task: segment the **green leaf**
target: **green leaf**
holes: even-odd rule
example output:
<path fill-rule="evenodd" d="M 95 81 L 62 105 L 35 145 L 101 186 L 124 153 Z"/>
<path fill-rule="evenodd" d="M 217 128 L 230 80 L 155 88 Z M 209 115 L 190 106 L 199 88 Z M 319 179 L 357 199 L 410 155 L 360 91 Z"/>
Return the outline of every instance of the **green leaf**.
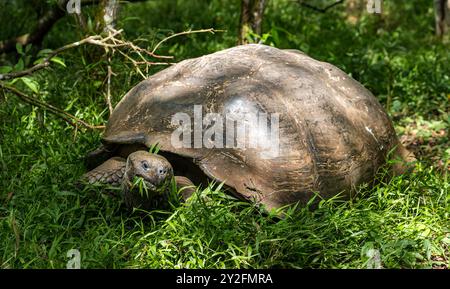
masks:
<path fill-rule="evenodd" d="M 22 44 L 18 43 L 16 43 L 16 49 L 19 54 L 24 55 L 23 50 L 23 48 Z"/>
<path fill-rule="evenodd" d="M 54 57 L 49 60 L 53 62 L 54 62 L 63 66 L 63 67 L 67 67 L 66 66 L 64 62 L 61 58 L 57 57 Z"/>
<path fill-rule="evenodd" d="M 45 57 L 42 57 L 38 59 L 33 62 L 34 66 L 35 65 L 42 63 L 44 61 Z"/>
<path fill-rule="evenodd" d="M 20 58 L 18 62 L 14 67 L 15 72 L 16 71 L 19 71 L 24 69 L 24 63 L 22 58 Z"/>
<path fill-rule="evenodd" d="M 11 72 L 13 68 L 10 66 L 0 66 L 0 74 L 3 74 Z"/>
<path fill-rule="evenodd" d="M 88 16 L 87 25 L 88 30 L 89 32 L 93 32 L 94 31 L 94 27 L 93 22 L 91 18 L 91 17 Z"/>
<path fill-rule="evenodd" d="M 96 88 L 98 88 L 104 83 L 102 81 L 98 80 L 97 80 L 93 82 L 93 86 Z"/>
<path fill-rule="evenodd" d="M 280 43 L 279 36 L 277 29 L 274 27 L 273 26 L 270 33 L 273 39 L 274 44 L 277 45 Z"/>
<path fill-rule="evenodd" d="M 155 143 L 154 145 L 153 143 L 149 149 L 149 152 L 154 154 L 158 154 L 159 151 L 161 147 L 159 143 Z"/>
<path fill-rule="evenodd" d="M 23 77 L 21 78 L 20 78 L 28 88 L 30 88 L 33 92 L 38 93 L 39 89 L 39 85 L 36 81 L 31 79 L 27 77 Z"/>
<path fill-rule="evenodd" d="M 431 240 L 425 239 L 423 244 L 424 246 L 424 248 L 426 255 L 427 260 L 430 260 L 431 259 L 432 251 L 432 245 L 430 241 Z"/>
<path fill-rule="evenodd" d="M 450 245 L 450 236 L 446 237 L 445 236 L 442 240 L 442 242 L 448 245 Z"/>
<path fill-rule="evenodd" d="M 26 45 L 25 49 L 25 53 L 29 52 L 31 50 L 32 44 L 31 43 L 27 45 Z"/>
<path fill-rule="evenodd" d="M 138 20 L 139 22 L 140 18 L 138 17 L 127 17 L 121 21 L 125 22 L 127 21 Z"/>
<path fill-rule="evenodd" d="M 51 53 L 53 51 L 50 49 L 42 49 L 44 50 L 40 50 L 37 55 L 40 56 L 45 56 Z"/>

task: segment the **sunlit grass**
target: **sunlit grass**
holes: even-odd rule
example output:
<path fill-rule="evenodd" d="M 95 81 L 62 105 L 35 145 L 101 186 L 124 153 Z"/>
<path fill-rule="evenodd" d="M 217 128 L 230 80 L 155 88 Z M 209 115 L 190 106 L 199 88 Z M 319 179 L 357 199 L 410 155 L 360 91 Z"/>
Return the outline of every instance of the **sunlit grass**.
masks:
<path fill-rule="evenodd" d="M 304 268 L 365 268 L 369 260 L 367 253 L 369 249 L 378 250 L 381 258 L 381 267 L 390 268 L 399 268 L 430 267 L 434 264 L 443 265 L 436 260 L 448 255 L 449 230 L 448 217 L 449 186 L 445 177 L 434 176 L 432 169 L 426 169 L 418 165 L 415 173 L 409 176 L 398 177 L 389 182 L 370 189 L 362 189 L 357 199 L 350 202 L 336 200 L 330 201 L 322 201 L 317 209 L 313 211 L 307 208 L 289 211 L 282 219 L 265 214 L 251 204 L 240 202 L 223 194 L 220 190 L 209 187 L 197 193 L 188 203 L 181 206 L 154 230 L 141 237 L 133 250 L 135 257 L 130 263 L 133 267 L 168 268 L 260 268 L 285 267 Z"/>

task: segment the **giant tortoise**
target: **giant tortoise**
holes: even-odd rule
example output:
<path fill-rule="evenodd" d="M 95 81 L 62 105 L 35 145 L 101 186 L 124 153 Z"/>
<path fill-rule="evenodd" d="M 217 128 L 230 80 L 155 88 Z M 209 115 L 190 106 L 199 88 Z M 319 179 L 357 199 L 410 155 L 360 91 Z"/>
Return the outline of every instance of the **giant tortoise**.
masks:
<path fill-rule="evenodd" d="M 88 181 L 124 185 L 127 204 L 137 207 L 142 200 L 134 198 L 132 190 L 127 190 L 133 177 L 142 177 L 152 191 L 161 192 L 175 173 L 178 186 L 207 184 L 211 180 L 222 182 L 227 189 L 238 197 L 272 209 L 299 202 L 305 205 L 316 193 L 326 199 L 341 193 L 349 197 L 360 184 L 374 181 L 377 172 L 390 157 L 405 161 L 413 159 L 408 151 L 400 144 L 388 115 L 372 93 L 348 75 L 333 65 L 316 60 L 297 50 L 283 50 L 263 45 L 250 44 L 235 47 L 197 58 L 185 60 L 159 72 L 138 84 L 126 94 L 111 114 L 104 133 L 101 147 L 87 156 L 88 164 L 93 169 L 84 176 Z M 403 173 L 408 166 L 403 163 L 398 163 L 392 167 L 395 173 Z M 148 148 L 158 143 L 162 149 L 158 155 L 147 152 Z M 210 128 L 216 129 L 208 134 Z"/>

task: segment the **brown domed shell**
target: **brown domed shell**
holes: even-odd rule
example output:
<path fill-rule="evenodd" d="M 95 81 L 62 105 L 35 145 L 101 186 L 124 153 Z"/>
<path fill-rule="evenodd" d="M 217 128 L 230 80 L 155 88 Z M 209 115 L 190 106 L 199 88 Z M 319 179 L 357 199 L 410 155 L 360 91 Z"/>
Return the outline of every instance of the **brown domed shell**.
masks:
<path fill-rule="evenodd" d="M 141 82 L 128 93 L 117 106 L 110 117 L 104 137 L 105 143 L 142 143 L 149 147 L 158 142 L 162 150 L 191 158 L 207 176 L 225 183 L 243 197 L 264 204 L 270 209 L 299 201 L 305 203 L 317 192 L 326 199 L 343 191 L 349 192 L 359 184 L 373 180 L 376 171 L 385 161 L 387 153 L 398 144 L 396 134 L 386 113 L 375 97 L 359 83 L 333 65 L 315 60 L 298 51 L 282 50 L 268 46 L 251 44 L 228 49 L 198 58 L 185 60 L 166 69 Z M 260 139 L 269 146 L 276 146 L 276 157 L 265 156 L 260 148 L 222 148 L 218 147 L 206 148 L 204 144 L 199 148 L 194 148 L 194 140 L 189 140 L 191 147 L 176 147 L 170 137 L 177 127 L 171 120 L 176 113 L 184 113 L 194 119 L 194 105 L 199 105 L 203 116 L 210 112 L 224 116 L 239 112 L 256 112 L 268 117 L 278 115 L 278 142 L 274 142 L 266 134 L 261 132 L 253 119 L 246 120 L 250 130 L 255 130 L 251 137 Z M 224 137 L 232 137 L 231 132 L 225 131 Z"/>

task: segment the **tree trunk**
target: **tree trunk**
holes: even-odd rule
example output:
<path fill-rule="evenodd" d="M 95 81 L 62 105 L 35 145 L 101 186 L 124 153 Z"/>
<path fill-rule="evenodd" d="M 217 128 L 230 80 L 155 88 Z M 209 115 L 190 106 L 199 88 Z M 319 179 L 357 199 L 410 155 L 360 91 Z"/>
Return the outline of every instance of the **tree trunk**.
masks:
<path fill-rule="evenodd" d="M 8 40 L 0 41 L 0 53 L 14 51 L 17 43 L 24 45 L 24 46 L 31 43 L 34 44 L 40 44 L 44 37 L 58 20 L 64 16 L 64 11 L 56 7 L 54 9 L 48 10 L 46 14 L 42 16 L 42 18 L 38 20 L 37 26 L 33 32 L 22 35 Z"/>
<path fill-rule="evenodd" d="M 107 0 L 105 5 L 104 6 L 104 13 L 103 17 L 106 31 L 115 27 L 117 17 L 119 6 L 119 1 L 117 0 Z"/>
<path fill-rule="evenodd" d="M 436 35 L 440 37 L 444 37 L 447 33 L 448 36 L 448 34 L 450 23 L 450 0 L 434 0 L 435 11 L 436 29 Z"/>
<path fill-rule="evenodd" d="M 238 44 L 244 44 L 248 43 L 247 36 L 250 32 L 260 35 L 262 31 L 262 23 L 264 11 L 266 4 L 267 0 L 241 0 L 241 11 L 239 29 L 239 35 Z"/>
<path fill-rule="evenodd" d="M 99 7 L 99 12 L 97 16 L 97 25 L 96 29 L 99 33 L 111 31 L 111 29 L 114 29 L 117 16 L 117 14 L 119 6 L 119 1 L 117 0 L 102 0 Z"/>

